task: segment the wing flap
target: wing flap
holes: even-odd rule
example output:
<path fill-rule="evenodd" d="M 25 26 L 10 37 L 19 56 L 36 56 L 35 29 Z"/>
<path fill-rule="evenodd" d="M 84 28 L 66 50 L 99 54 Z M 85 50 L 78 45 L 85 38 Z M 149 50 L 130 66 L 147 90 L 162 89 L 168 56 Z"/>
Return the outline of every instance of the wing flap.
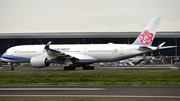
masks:
<path fill-rule="evenodd" d="M 80 59 L 96 59 L 88 55 L 73 55 L 75 58 Z"/>

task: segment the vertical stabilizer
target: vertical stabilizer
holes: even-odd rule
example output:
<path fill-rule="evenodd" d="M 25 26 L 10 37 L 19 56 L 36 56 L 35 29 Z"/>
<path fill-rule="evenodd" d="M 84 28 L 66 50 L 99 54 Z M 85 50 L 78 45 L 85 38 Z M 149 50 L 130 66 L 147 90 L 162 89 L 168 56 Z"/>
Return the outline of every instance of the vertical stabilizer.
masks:
<path fill-rule="evenodd" d="M 146 54 L 143 54 L 142 59 L 146 59 Z"/>
<path fill-rule="evenodd" d="M 156 17 L 152 19 L 146 27 L 137 38 L 133 44 L 134 45 L 140 45 L 151 46 L 152 43 L 156 33 L 156 31 L 158 27 L 159 23 L 161 19 L 161 17 Z"/>

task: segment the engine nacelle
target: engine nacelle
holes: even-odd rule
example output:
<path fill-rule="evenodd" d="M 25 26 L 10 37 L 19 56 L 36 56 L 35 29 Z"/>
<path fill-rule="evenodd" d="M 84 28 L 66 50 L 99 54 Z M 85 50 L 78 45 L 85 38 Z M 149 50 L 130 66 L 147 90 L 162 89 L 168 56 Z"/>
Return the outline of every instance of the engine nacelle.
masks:
<path fill-rule="evenodd" d="M 50 65 L 50 62 L 48 60 L 45 56 L 34 56 L 36 57 L 32 57 L 30 61 L 31 65 L 35 68 L 41 68 L 46 67 Z"/>

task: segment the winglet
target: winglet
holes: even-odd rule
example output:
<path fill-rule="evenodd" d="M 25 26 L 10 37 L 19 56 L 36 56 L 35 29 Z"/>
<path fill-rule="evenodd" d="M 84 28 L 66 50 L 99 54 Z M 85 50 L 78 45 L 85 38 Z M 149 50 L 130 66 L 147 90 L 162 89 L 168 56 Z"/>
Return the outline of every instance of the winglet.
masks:
<path fill-rule="evenodd" d="M 51 41 L 50 41 L 46 44 L 45 49 L 50 47 L 48 46 L 53 42 Z"/>
<path fill-rule="evenodd" d="M 152 43 L 156 33 L 156 31 L 158 27 L 159 23 L 161 19 L 161 17 L 157 17 L 153 18 L 142 32 L 137 38 L 133 44 L 134 45 L 140 45 L 147 46 L 151 46 Z"/>

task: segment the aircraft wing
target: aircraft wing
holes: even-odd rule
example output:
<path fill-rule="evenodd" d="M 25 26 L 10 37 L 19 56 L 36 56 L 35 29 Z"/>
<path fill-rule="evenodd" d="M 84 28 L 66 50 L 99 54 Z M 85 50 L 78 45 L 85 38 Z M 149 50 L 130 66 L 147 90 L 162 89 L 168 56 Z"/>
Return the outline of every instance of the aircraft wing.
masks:
<path fill-rule="evenodd" d="M 51 40 L 50 42 L 49 41 L 45 47 L 46 53 L 48 54 L 48 58 L 51 59 L 61 58 L 62 59 L 68 59 L 75 58 L 75 57 L 68 54 L 63 53 L 59 51 L 51 49 L 50 47 L 49 49 L 49 45 L 51 44 Z M 77 57 L 76 59 L 78 59 Z"/>
<path fill-rule="evenodd" d="M 48 58 L 50 59 L 54 59 L 57 60 L 55 59 L 60 60 L 77 59 L 77 60 L 84 59 L 94 59 L 94 58 L 88 55 L 79 55 L 71 53 L 69 54 L 63 53 L 59 51 L 51 49 L 50 47 L 49 49 L 49 45 L 52 43 L 50 41 L 45 47 L 46 53 L 48 54 Z"/>
<path fill-rule="evenodd" d="M 46 53 L 48 54 L 48 58 L 50 59 L 54 59 L 59 58 L 68 59 L 73 58 L 71 55 L 63 53 L 62 52 L 51 49 L 49 47 L 45 46 Z"/>

